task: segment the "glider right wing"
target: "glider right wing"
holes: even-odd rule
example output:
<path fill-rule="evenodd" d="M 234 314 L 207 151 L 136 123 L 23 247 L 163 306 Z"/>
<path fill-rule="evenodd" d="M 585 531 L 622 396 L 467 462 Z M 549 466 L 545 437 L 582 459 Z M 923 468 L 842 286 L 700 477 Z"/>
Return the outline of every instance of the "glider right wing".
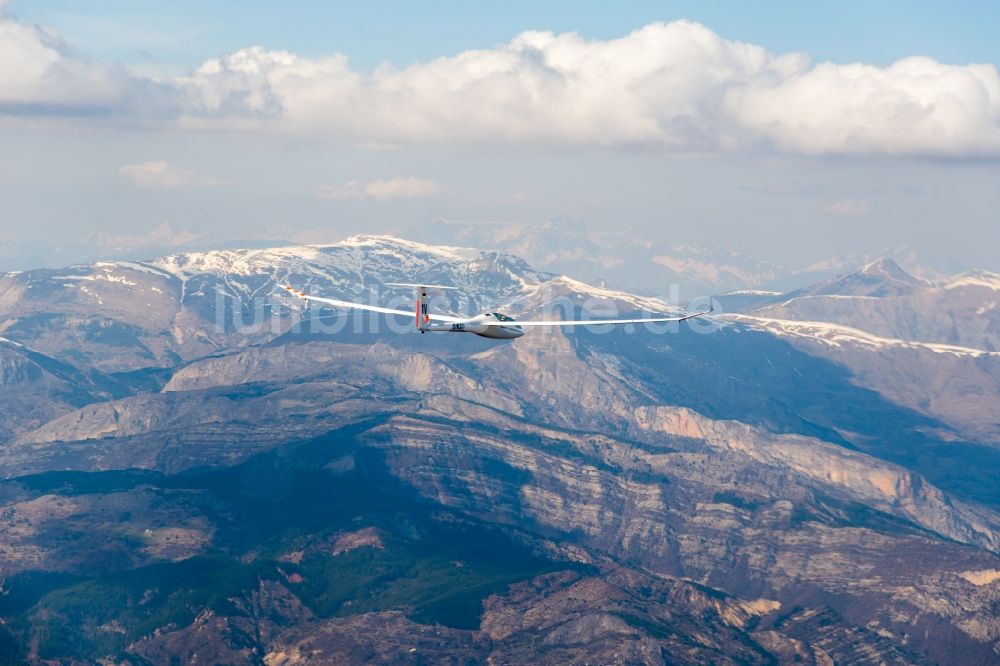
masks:
<path fill-rule="evenodd" d="M 516 320 L 511 322 L 512 325 L 521 326 L 554 326 L 577 325 L 622 324 L 633 324 L 667 322 L 679 322 L 684 321 L 712 313 L 714 309 L 714 305 L 707 310 L 674 317 L 658 317 L 631 319 L 580 320 L 551 320 L 547 321 L 531 320 Z"/>

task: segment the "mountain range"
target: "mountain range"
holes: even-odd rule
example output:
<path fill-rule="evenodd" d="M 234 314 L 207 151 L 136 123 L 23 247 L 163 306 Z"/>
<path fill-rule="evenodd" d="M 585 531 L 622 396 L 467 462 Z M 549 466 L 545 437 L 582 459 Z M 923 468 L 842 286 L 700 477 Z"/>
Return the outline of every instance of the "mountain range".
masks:
<path fill-rule="evenodd" d="M 817 262 L 804 262 L 800 265 L 780 265 L 741 252 L 714 248 L 706 245 L 655 240 L 631 230 L 606 231 L 589 230 L 576 220 L 550 220 L 540 224 L 477 223 L 437 220 L 406 229 L 405 237 L 436 244 L 459 244 L 507 252 L 523 258 L 536 268 L 576 277 L 589 282 L 613 285 L 631 292 L 656 295 L 677 300 L 681 294 L 688 298 L 709 294 L 718 295 L 736 291 L 743 296 L 773 296 L 856 270 L 881 258 L 890 258 L 927 277 L 938 278 L 943 275 L 922 264 L 913 250 L 905 246 L 884 249 L 880 255 L 856 254 L 833 257 Z"/>
<path fill-rule="evenodd" d="M 995 663 L 1000 653 L 1000 380 L 995 313 L 1000 277 L 983 271 L 932 280 L 914 277 L 889 258 L 785 292 L 775 268 L 706 259 L 696 248 L 643 249 L 668 278 L 696 276 L 708 264 L 766 289 L 719 298 L 739 310 L 682 326 L 534 330 L 518 341 L 499 342 L 461 335 L 417 335 L 411 321 L 346 313 L 290 300 L 280 284 L 409 310 L 411 295 L 386 283 L 421 282 L 459 286 L 433 306 L 455 312 L 499 309 L 519 317 L 680 311 L 655 288 L 631 292 L 624 279 L 589 285 L 593 239 L 564 238 L 557 256 L 533 237 L 465 238 L 466 248 L 363 235 L 330 245 L 181 253 L 146 261 L 111 261 L 10 274 L 0 277 L 0 574 L 0 652 L 8 662 L 333 664 L 346 663 Z"/>

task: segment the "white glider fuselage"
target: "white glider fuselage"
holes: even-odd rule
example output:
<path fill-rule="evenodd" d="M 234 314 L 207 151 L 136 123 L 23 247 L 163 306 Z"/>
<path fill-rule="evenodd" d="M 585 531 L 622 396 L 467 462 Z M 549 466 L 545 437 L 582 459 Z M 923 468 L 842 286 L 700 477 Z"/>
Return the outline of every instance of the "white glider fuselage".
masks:
<path fill-rule="evenodd" d="M 470 333 L 484 337 L 495 339 L 515 339 L 524 335 L 524 330 L 514 320 L 499 313 L 484 313 L 468 319 L 454 322 L 439 323 L 435 322 L 425 323 L 418 328 L 423 332 L 459 332 Z"/>

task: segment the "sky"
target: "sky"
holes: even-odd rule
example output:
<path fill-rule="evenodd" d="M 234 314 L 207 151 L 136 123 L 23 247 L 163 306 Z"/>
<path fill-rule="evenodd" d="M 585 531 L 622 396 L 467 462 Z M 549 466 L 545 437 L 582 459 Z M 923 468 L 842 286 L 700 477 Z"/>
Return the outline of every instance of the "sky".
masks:
<path fill-rule="evenodd" d="M 950 272 L 975 267 L 999 270 L 1000 148 L 1000 10 L 995 3 L 869 2 L 631 2 L 507 2 L 240 3 L 133 0 L 0 0 L 0 271 L 203 245 L 331 241 L 350 233 L 399 231 L 433 220 L 534 224 L 557 218 L 597 231 L 627 229 L 656 241 L 706 244 L 798 268 L 843 253 L 870 254 L 907 245 L 928 265 Z"/>

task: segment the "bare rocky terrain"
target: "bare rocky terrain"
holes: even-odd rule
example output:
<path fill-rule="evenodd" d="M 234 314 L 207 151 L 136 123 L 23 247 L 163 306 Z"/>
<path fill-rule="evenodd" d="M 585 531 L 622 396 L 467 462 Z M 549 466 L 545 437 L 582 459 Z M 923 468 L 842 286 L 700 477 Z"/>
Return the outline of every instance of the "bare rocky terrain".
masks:
<path fill-rule="evenodd" d="M 993 292 L 969 291 L 948 311 L 947 290 L 881 265 L 759 311 L 670 330 L 537 330 L 514 342 L 413 334 L 410 322 L 388 323 L 299 305 L 275 288 L 287 282 L 361 300 L 374 290 L 408 310 L 407 294 L 381 290 L 379 282 L 424 280 L 462 286 L 474 302 L 441 301 L 441 309 L 497 308 L 518 315 L 670 311 L 673 305 L 535 271 L 515 256 L 361 236 L 337 245 L 206 253 L 15 274 L 0 279 L 0 476 L 1 655 L 10 663 L 452 663 L 985 663 L 1000 661 L 1000 441 L 997 358 L 975 309 L 989 307 Z M 859 301 L 857 319 L 793 309 L 829 290 L 838 308 Z M 957 331 L 945 337 L 917 306 L 933 292 L 936 318 L 951 317 Z M 883 327 L 905 306 L 912 320 L 907 329 Z"/>

